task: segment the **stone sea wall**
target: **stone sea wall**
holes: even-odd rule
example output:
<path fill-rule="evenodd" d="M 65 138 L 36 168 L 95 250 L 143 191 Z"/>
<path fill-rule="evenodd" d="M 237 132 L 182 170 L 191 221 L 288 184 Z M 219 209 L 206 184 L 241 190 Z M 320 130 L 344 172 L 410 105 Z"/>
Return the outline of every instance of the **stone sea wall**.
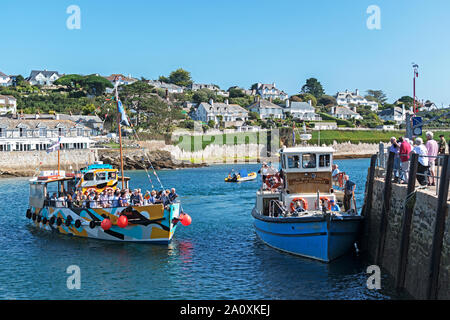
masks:
<path fill-rule="evenodd" d="M 57 152 L 48 153 L 45 151 L 14 151 L 10 152 L 0 152 L 0 176 L 33 176 L 39 167 L 40 170 L 57 169 L 58 163 L 58 159 Z M 60 166 L 61 170 L 70 170 L 70 167 L 75 170 L 75 169 L 97 160 L 97 152 L 94 148 L 90 150 L 62 150 L 60 153 Z"/>
<path fill-rule="evenodd" d="M 405 288 L 409 294 L 418 299 L 426 299 L 429 282 L 429 273 L 431 258 L 432 245 L 437 207 L 437 196 L 431 192 L 419 190 L 416 194 L 412 219 L 405 275 Z M 392 196 L 390 200 L 390 211 L 387 217 L 387 224 L 385 246 L 382 259 L 382 268 L 396 279 L 399 265 L 400 249 L 402 233 L 402 223 L 404 214 L 407 185 L 392 184 Z M 380 227 L 383 203 L 384 181 L 376 178 L 374 182 L 372 208 L 366 219 L 368 233 L 367 242 L 367 249 L 371 260 L 375 262 L 380 235 Z M 445 227 L 443 245 L 440 264 L 439 279 L 438 299 L 450 299 L 449 285 L 450 281 L 450 220 L 447 216 Z"/>

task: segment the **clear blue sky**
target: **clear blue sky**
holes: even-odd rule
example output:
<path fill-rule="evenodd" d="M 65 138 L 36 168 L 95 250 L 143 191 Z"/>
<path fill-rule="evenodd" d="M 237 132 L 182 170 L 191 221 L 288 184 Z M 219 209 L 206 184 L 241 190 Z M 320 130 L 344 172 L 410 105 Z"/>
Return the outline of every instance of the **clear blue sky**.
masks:
<path fill-rule="evenodd" d="M 2 27 L 0 31 L 0 71 L 9 74 L 21 74 L 27 77 L 32 69 L 56 70 L 62 73 L 98 74 L 105 75 L 115 73 L 155 79 L 179 67 L 189 70 L 195 82 L 218 84 L 223 90 L 235 84 L 247 88 L 254 82 L 273 83 L 290 94 L 298 93 L 307 78 L 315 77 L 322 83 L 327 94 L 334 94 L 339 90 L 359 88 L 362 93 L 369 89 L 381 89 L 387 94 L 390 102 L 404 95 L 412 95 L 412 61 L 420 65 L 417 84 L 418 99 L 430 99 L 439 105 L 450 105 L 450 0 L 423 1 L 419 0 L 307 0 L 242 0 L 228 0 L 102 1 L 98 0 L 12 1 L 3 0 L 0 4 Z M 70 30 L 66 28 L 67 7 L 74 4 L 81 8 L 81 30 Z M 369 5 L 378 5 L 381 11 L 381 30 L 370 30 L 365 26 L 369 15 L 366 11 Z"/>

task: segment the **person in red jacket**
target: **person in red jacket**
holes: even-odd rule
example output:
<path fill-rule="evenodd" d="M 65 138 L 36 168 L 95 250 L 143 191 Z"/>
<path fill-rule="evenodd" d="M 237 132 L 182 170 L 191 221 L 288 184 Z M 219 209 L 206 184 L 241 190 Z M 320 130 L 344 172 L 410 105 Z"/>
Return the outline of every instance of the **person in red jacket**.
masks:
<path fill-rule="evenodd" d="M 399 152 L 401 164 L 400 163 L 401 168 L 401 172 L 400 176 L 401 180 L 401 183 L 408 183 L 409 163 L 411 148 L 411 144 L 410 144 L 408 139 L 406 138 L 400 137 L 398 140 L 399 144 L 400 142 L 400 147 Z"/>

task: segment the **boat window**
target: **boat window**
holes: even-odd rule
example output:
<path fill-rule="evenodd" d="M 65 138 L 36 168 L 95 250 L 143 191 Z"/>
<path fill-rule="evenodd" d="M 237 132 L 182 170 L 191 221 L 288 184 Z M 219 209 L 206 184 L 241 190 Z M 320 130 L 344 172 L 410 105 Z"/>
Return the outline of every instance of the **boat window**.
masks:
<path fill-rule="evenodd" d="M 106 172 L 98 172 L 100 173 L 96 173 L 96 180 L 98 181 L 102 180 L 106 180 Z"/>
<path fill-rule="evenodd" d="M 311 153 L 307 154 L 303 154 L 302 157 L 302 164 L 303 168 L 316 168 L 316 155 Z"/>
<path fill-rule="evenodd" d="M 294 156 L 289 156 L 287 157 L 288 163 L 288 168 L 299 168 L 299 156 L 297 155 L 292 155 Z"/>
<path fill-rule="evenodd" d="M 92 181 L 94 180 L 94 176 L 92 172 L 87 172 L 89 173 L 84 174 L 84 180 L 87 181 Z"/>
<path fill-rule="evenodd" d="M 108 175 L 108 179 L 113 180 L 115 180 L 117 175 L 116 176 L 116 172 L 109 172 Z"/>
<path fill-rule="evenodd" d="M 324 154 L 326 155 L 320 155 L 319 158 L 319 167 L 329 167 L 330 165 L 330 155 L 328 154 Z"/>

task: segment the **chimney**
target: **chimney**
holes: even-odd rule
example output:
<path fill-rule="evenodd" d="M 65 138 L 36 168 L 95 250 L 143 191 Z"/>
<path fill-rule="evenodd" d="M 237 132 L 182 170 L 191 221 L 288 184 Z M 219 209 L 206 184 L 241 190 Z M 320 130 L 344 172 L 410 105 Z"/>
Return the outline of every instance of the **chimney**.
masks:
<path fill-rule="evenodd" d="M 402 117 L 404 120 L 405 116 L 405 106 L 406 105 L 402 104 Z"/>
<path fill-rule="evenodd" d="M 225 104 L 228 105 L 229 104 L 229 100 L 227 99 L 225 99 Z"/>
<path fill-rule="evenodd" d="M 308 103 L 311 107 L 312 105 L 312 101 L 310 100 L 308 100 Z"/>
<path fill-rule="evenodd" d="M 348 93 L 348 89 L 347 90 L 346 88 L 345 93 Z"/>
<path fill-rule="evenodd" d="M 331 114 L 335 114 L 335 108 L 333 105 L 331 108 Z"/>
<path fill-rule="evenodd" d="M 351 109 L 352 111 L 356 113 L 356 106 L 352 106 Z"/>
<path fill-rule="evenodd" d="M 286 101 L 286 108 L 289 108 L 290 106 L 290 101 L 288 98 Z"/>
<path fill-rule="evenodd" d="M 359 96 L 357 95 L 359 95 L 359 90 L 357 88 L 355 91 L 355 95 Z"/>
<path fill-rule="evenodd" d="M 271 102 L 272 104 L 273 98 L 272 100 L 272 96 L 269 97 L 269 102 Z"/>
<path fill-rule="evenodd" d="M 210 99 L 209 100 L 209 104 L 213 107 L 214 106 L 214 102 L 212 98 Z"/>

